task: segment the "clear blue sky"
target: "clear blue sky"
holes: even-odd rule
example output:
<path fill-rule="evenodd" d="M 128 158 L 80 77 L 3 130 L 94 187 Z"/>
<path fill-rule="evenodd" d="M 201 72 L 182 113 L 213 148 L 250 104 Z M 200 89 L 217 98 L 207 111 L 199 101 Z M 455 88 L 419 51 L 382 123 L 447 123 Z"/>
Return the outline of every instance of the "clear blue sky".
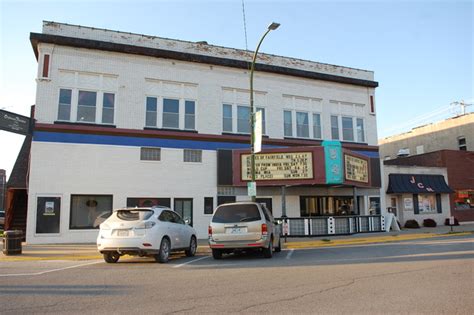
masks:
<path fill-rule="evenodd" d="M 251 51 L 271 20 L 281 23 L 281 27 L 266 38 L 261 49 L 262 52 L 375 71 L 375 80 L 380 84 L 376 91 L 378 130 L 379 138 L 390 135 L 393 130 L 411 120 L 462 99 L 473 102 L 473 75 L 474 71 L 473 56 L 473 1 L 255 1 L 245 0 L 248 46 Z M 245 49 L 241 0 L 213 1 L 42 1 L 18 1 L 0 0 L 1 41 L 0 56 L 0 108 L 23 114 L 29 114 L 29 106 L 35 103 L 35 88 L 36 62 L 29 40 L 29 32 L 41 32 L 42 21 L 46 20 L 193 41 L 206 40 L 211 44 Z M 22 141 L 24 137 L 0 131 L 0 167 L 10 172 Z"/>

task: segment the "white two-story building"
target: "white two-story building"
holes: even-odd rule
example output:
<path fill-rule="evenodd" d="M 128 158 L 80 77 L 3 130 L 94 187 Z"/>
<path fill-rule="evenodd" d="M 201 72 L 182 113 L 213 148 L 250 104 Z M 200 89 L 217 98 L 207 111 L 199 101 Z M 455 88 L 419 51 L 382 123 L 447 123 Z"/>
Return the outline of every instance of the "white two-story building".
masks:
<path fill-rule="evenodd" d="M 169 206 L 191 221 L 200 238 L 207 238 L 207 227 L 214 208 L 221 203 L 237 200 L 248 200 L 245 155 L 249 150 L 249 66 L 253 52 L 198 43 L 44 21 L 42 33 L 31 33 L 30 38 L 38 63 L 37 92 L 34 117 L 36 121 L 31 148 L 28 183 L 27 243 L 61 243 L 94 242 L 98 225 L 114 208 L 159 204 Z M 268 204 L 277 218 L 284 214 L 290 217 L 356 214 L 365 215 L 379 204 L 380 170 L 378 155 L 374 94 L 376 86 L 374 72 L 266 54 L 259 54 L 254 79 L 256 108 L 263 114 L 263 164 L 258 164 L 257 199 Z"/>

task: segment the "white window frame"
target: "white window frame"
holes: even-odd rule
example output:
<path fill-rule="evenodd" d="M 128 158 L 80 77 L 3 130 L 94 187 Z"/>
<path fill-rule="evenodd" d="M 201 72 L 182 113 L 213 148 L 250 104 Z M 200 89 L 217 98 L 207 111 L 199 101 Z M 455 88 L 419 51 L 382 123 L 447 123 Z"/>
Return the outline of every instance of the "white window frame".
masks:
<path fill-rule="evenodd" d="M 251 130 L 247 132 L 238 131 L 238 107 L 245 107 L 249 109 L 249 116 L 251 116 L 250 105 L 237 103 L 226 102 L 222 102 L 221 107 L 221 129 L 222 133 L 231 133 L 236 134 L 247 135 L 251 134 Z M 224 105 L 228 105 L 231 106 L 232 112 L 232 131 L 224 130 L 223 120 L 224 118 Z M 263 125 L 262 128 L 263 135 L 267 135 L 267 128 L 266 123 L 268 119 L 268 113 L 266 107 L 258 105 L 254 105 L 255 112 L 256 112 L 262 109 L 265 113 L 265 119 L 261 121 Z"/>
<path fill-rule="evenodd" d="M 198 130 L 198 103 L 196 99 L 168 96 L 161 96 L 153 94 L 146 94 L 144 100 L 144 107 L 145 111 L 144 126 L 145 128 L 166 129 L 173 130 L 196 131 Z M 163 127 L 163 119 L 164 99 L 178 100 L 178 128 L 170 127 Z M 156 122 L 156 126 L 150 126 L 146 125 L 147 102 L 147 98 L 157 98 Z M 189 129 L 185 128 L 185 118 L 186 114 L 185 112 L 186 108 L 185 105 L 186 101 L 194 102 L 194 129 Z"/>
<path fill-rule="evenodd" d="M 65 86 L 59 86 L 57 90 L 58 91 L 57 98 L 56 117 L 56 121 L 64 122 L 81 123 L 87 124 L 106 125 L 115 125 L 116 121 L 117 96 L 117 92 L 109 90 L 97 90 L 86 88 L 76 88 Z M 84 121 L 78 120 L 78 111 L 79 91 L 90 92 L 96 93 L 95 116 L 95 121 Z M 59 98 L 61 89 L 71 90 L 71 99 L 70 120 L 59 120 Z M 112 94 L 114 95 L 113 119 L 112 123 L 102 123 L 103 109 L 103 99 L 105 93 Z"/>

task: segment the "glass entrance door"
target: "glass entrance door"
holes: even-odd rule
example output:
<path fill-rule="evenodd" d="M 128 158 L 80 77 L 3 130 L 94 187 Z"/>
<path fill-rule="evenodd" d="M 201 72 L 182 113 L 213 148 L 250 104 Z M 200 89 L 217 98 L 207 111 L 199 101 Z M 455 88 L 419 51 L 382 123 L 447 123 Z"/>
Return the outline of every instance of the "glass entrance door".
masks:
<path fill-rule="evenodd" d="M 174 199 L 174 211 L 178 213 L 183 219 L 183 220 L 188 221 L 191 226 L 193 225 L 193 199 L 189 198 L 181 199 L 176 198 L 178 199 Z"/>

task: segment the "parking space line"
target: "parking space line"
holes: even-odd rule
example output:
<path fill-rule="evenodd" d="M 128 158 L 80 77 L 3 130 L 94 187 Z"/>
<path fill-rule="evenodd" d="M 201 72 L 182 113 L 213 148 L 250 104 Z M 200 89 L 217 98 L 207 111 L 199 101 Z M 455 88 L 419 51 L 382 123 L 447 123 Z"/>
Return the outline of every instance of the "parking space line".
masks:
<path fill-rule="evenodd" d="M 290 249 L 292 250 L 289 250 L 288 254 L 286 255 L 286 259 L 290 259 L 294 251 L 294 249 Z"/>
<path fill-rule="evenodd" d="M 187 265 L 201 260 L 209 258 L 211 256 L 203 256 L 205 257 L 201 257 L 184 263 L 177 265 L 173 266 L 173 268 L 179 268 L 185 265 Z"/>
<path fill-rule="evenodd" d="M 9 274 L 0 274 L 0 277 L 10 277 L 29 276 L 36 276 L 54 272 L 66 270 L 96 264 L 103 262 L 101 261 L 93 261 L 95 262 L 90 262 L 83 264 L 76 265 L 60 268 L 49 270 L 33 273 L 29 273 Z"/>

